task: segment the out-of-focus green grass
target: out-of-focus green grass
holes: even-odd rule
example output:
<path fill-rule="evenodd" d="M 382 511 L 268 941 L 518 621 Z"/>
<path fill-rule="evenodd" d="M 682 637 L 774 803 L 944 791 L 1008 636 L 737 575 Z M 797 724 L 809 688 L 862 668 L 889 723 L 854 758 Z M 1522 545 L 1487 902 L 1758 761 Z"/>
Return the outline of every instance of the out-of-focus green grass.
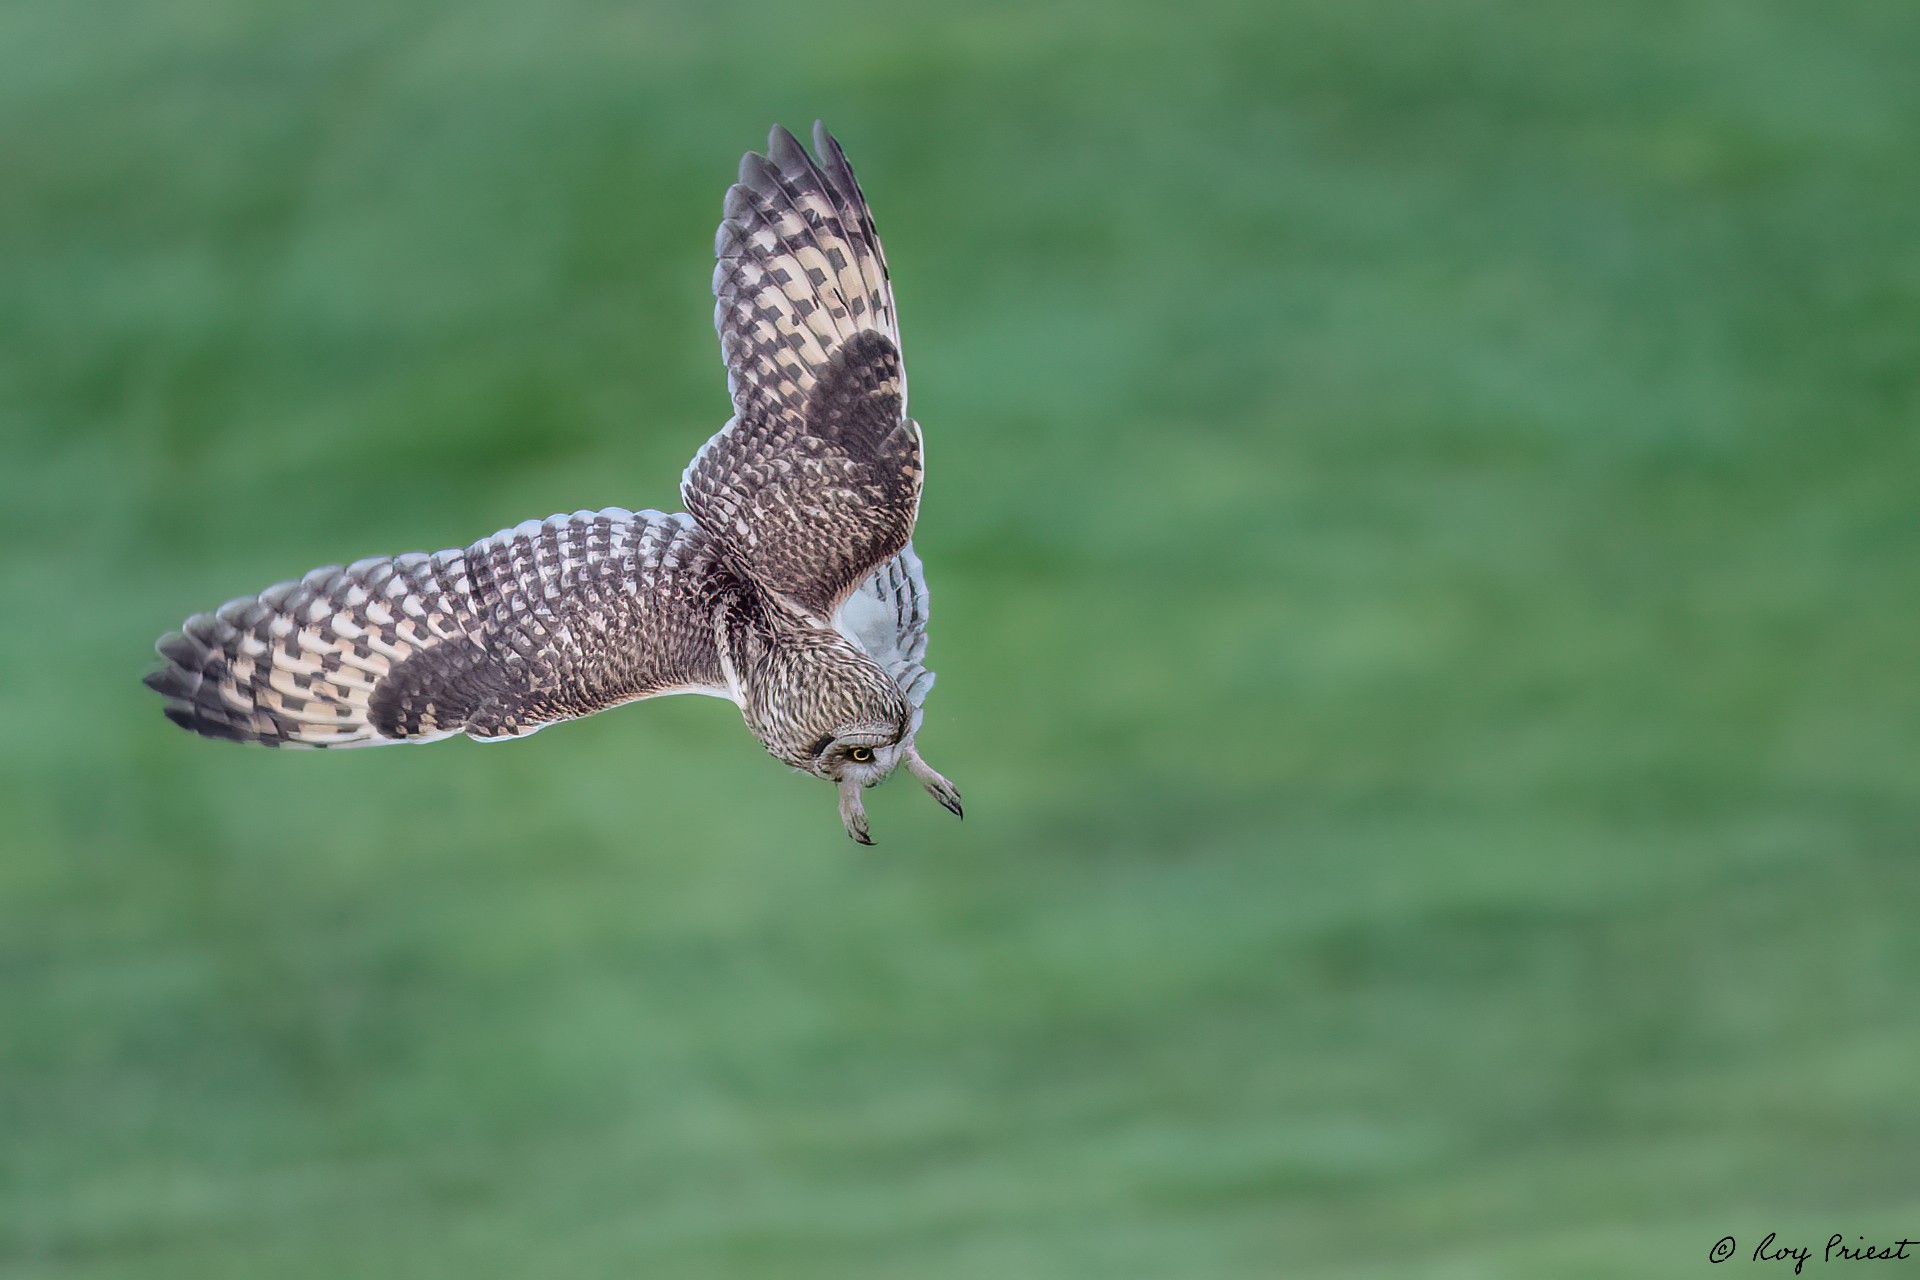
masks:
<path fill-rule="evenodd" d="M 912 16 L 891 5 L 22 3 L 0 7 L 0 1266 L 8 1277 L 1610 1277 L 1696 1274 L 1714 1240 L 1911 1234 L 1920 1125 L 1920 849 L 1920 327 L 1919 12 L 1909 2 L 1676 4 L 996 3 Z M 845 840 L 827 788 L 773 766 L 723 703 L 679 698 L 554 729 L 520 745 L 326 754 L 250 753 L 178 734 L 138 683 L 154 636 L 188 613 L 326 561 L 462 543 L 523 518 L 590 505 L 674 506 L 679 467 L 726 413 L 710 317 L 708 240 L 738 153 L 822 115 L 859 165 L 892 257 L 931 472 L 919 538 L 936 599 L 926 754 L 966 790 L 964 826 L 902 782 L 872 797 L 877 850 Z"/>

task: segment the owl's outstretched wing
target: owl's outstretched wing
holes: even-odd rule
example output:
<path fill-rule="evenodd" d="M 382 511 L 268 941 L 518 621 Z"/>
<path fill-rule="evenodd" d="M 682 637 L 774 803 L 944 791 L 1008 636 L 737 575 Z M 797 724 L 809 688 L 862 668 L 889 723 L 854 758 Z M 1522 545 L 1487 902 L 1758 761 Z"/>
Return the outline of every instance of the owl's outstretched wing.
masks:
<path fill-rule="evenodd" d="M 716 239 L 715 318 L 737 417 L 802 419 L 816 379 L 839 345 L 858 332 L 870 330 L 885 336 L 897 352 L 900 339 L 886 262 L 865 198 L 838 143 L 816 122 L 814 134 L 819 164 L 784 127 L 771 130 L 767 156 L 749 152 L 742 158 L 738 182 L 728 190 Z"/>
<path fill-rule="evenodd" d="M 272 745 L 328 747 L 434 740 L 462 731 L 479 740 L 511 737 L 637 699 L 669 693 L 732 695 L 714 645 L 713 602 L 735 583 L 711 539 L 687 515 L 614 509 L 532 520 L 460 550 L 363 560 L 345 567 L 327 567 L 192 618 L 156 646 L 164 662 L 145 682 L 166 697 L 169 719 L 206 736 Z"/>
<path fill-rule="evenodd" d="M 767 157 L 749 152 L 727 197 L 716 243 L 716 324 L 729 375 L 736 416 L 692 459 L 681 487 L 690 511 L 743 574 L 808 614 L 825 622 L 862 582 L 906 547 L 917 515 L 922 469 L 920 430 L 906 415 L 906 385 L 886 264 L 864 199 L 837 142 L 816 125 L 817 162 L 783 128 L 772 131 Z"/>

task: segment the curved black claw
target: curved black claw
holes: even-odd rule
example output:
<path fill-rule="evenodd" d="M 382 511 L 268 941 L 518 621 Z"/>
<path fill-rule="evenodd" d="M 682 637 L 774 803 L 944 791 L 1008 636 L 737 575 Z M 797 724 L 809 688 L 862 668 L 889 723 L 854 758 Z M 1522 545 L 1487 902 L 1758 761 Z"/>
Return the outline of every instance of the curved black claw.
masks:
<path fill-rule="evenodd" d="M 905 759 L 909 771 L 922 782 L 929 794 L 946 809 L 957 817 L 964 818 L 960 794 L 955 786 L 927 764 L 910 744 Z"/>
<path fill-rule="evenodd" d="M 861 796 L 861 787 L 857 782 L 847 780 L 841 782 L 839 789 L 840 799 L 840 811 L 843 823 L 850 838 L 863 845 L 871 846 L 875 843 L 870 836 Z"/>

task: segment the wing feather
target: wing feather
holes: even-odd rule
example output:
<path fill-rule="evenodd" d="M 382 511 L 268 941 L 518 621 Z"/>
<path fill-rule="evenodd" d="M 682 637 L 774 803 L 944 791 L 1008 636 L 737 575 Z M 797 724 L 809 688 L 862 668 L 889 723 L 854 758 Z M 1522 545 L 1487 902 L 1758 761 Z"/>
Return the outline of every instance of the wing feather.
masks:
<path fill-rule="evenodd" d="M 906 414 L 906 385 L 887 267 L 864 199 L 837 142 L 816 126 L 819 163 L 784 129 L 773 130 L 766 155 L 748 153 L 727 196 L 716 244 L 716 322 L 736 410 L 734 418 L 699 451 L 683 476 L 682 491 L 690 512 L 713 536 L 742 575 L 824 622 L 861 582 L 905 547 L 917 515 L 922 453 L 919 429 Z"/>
<path fill-rule="evenodd" d="M 738 419 L 800 417 L 818 375 L 839 345 L 864 329 L 883 333 L 898 350 L 900 338 L 885 257 L 864 198 L 840 147 L 818 124 L 815 141 L 826 163 L 824 170 L 784 128 L 773 129 L 765 156 L 750 152 L 742 159 L 738 182 L 728 191 L 716 240 L 715 317 Z"/>
<path fill-rule="evenodd" d="M 910 542 L 900 553 L 874 571 L 845 603 L 836 620 L 841 633 L 863 650 L 889 674 L 914 709 L 916 730 L 921 709 L 934 683 L 934 673 L 925 667 L 930 598 L 920 560 Z"/>
<path fill-rule="evenodd" d="M 147 677 L 174 722 L 206 736 L 271 745 L 329 747 L 429 741 L 462 732 L 479 739 L 510 737 L 640 698 L 684 691 L 733 696 L 714 649 L 713 603 L 735 585 L 714 544 L 687 516 L 613 509 L 526 522 L 462 549 L 376 558 L 321 569 L 192 618 L 157 645 L 164 664 Z"/>

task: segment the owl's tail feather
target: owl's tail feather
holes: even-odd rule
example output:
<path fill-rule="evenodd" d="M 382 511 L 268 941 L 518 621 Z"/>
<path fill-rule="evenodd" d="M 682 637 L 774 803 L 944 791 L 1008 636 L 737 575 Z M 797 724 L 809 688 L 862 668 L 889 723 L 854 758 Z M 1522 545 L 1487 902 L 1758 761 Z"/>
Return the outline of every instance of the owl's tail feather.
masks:
<path fill-rule="evenodd" d="M 464 563 L 460 552 L 367 559 L 348 566 L 328 566 L 190 618 L 155 646 L 164 663 L 145 677 L 145 683 L 167 699 L 166 714 L 174 723 L 208 737 L 273 746 L 342 747 L 445 737 L 459 726 L 405 735 L 381 733 L 369 711 L 375 689 L 391 668 L 417 651 L 465 634 L 469 620 Z"/>

